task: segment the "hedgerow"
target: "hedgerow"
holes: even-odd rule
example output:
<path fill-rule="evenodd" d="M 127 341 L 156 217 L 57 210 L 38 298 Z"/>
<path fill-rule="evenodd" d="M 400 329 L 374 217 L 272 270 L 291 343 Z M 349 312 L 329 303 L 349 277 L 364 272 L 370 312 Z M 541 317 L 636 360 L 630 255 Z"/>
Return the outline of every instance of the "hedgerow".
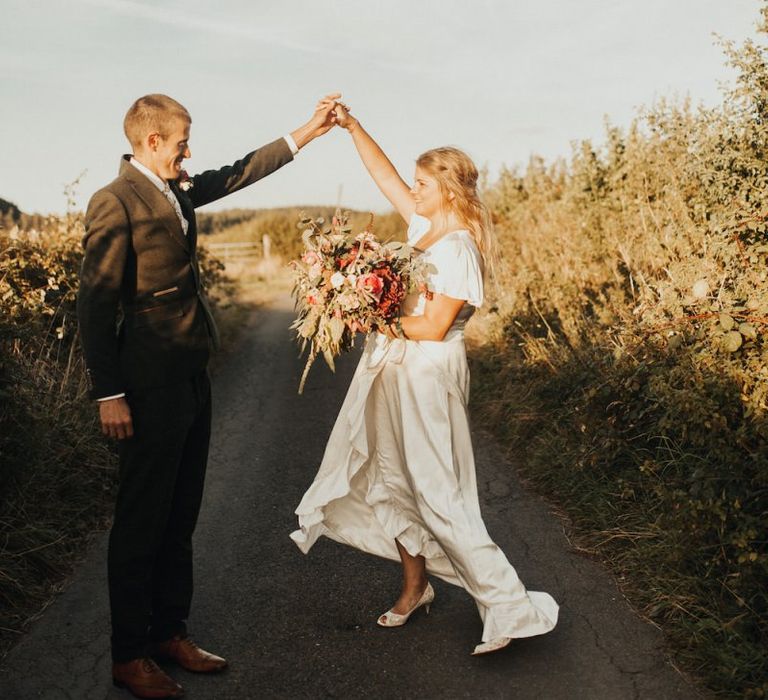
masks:
<path fill-rule="evenodd" d="M 32 618 L 42 610 L 84 550 L 84 546 L 93 532 L 108 527 L 116 478 L 115 446 L 101 436 L 95 404 L 87 397 L 88 388 L 77 333 L 75 305 L 82 251 L 83 222 L 81 214 L 71 213 L 61 217 L 25 217 L 38 227 L 0 229 L 0 656 L 17 640 Z M 215 298 L 233 293 L 231 286 L 222 272 L 222 266 L 214 257 L 201 250 L 204 277 Z"/>
<path fill-rule="evenodd" d="M 768 289 L 768 70 L 765 47 L 749 40 L 742 46 L 723 43 L 728 60 L 737 69 L 737 82 L 715 109 L 662 101 L 641 113 L 625 131 L 608 124 L 604 143 L 580 142 L 569 159 L 548 164 L 534 157 L 524 170 L 506 170 L 486 194 L 497 222 L 502 255 L 498 278 L 498 302 L 489 337 L 475 353 L 475 402 L 479 418 L 498 432 L 521 458 L 523 472 L 567 511 L 582 545 L 610 562 L 640 610 L 665 630 L 681 663 L 704 678 L 711 689 L 726 696 L 763 696 L 768 690 L 768 382 Z M 763 10 L 762 32 L 768 31 L 768 10 Z"/>

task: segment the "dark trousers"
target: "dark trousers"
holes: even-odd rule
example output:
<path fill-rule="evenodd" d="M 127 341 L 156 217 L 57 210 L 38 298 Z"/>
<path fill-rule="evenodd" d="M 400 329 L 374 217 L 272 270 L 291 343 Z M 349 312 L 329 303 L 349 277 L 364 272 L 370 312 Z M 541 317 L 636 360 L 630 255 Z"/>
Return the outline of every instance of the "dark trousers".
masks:
<path fill-rule="evenodd" d="M 210 384 L 207 373 L 203 372 L 191 379 L 154 389 L 129 394 L 127 398 L 132 414 L 134 436 L 120 442 L 120 477 L 114 520 L 109 540 L 108 573 L 112 626 L 112 656 L 114 661 L 121 662 L 145 656 L 149 641 L 162 641 L 186 630 L 185 621 L 189 614 L 193 588 L 192 559 L 192 539 L 202 498 L 210 435 L 211 411 Z"/>

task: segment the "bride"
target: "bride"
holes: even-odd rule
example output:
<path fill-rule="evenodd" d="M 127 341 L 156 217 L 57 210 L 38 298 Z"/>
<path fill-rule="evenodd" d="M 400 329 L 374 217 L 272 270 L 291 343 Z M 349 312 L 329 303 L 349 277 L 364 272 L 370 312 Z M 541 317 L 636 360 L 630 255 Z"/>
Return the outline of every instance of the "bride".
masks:
<path fill-rule="evenodd" d="M 290 535 L 305 554 L 321 534 L 364 551 L 402 562 L 403 587 L 393 607 L 378 618 L 379 626 L 400 627 L 421 606 L 428 613 L 435 596 L 428 573 L 465 588 L 475 601 L 483 621 L 482 641 L 472 654 L 483 654 L 505 648 L 511 639 L 548 633 L 557 623 L 558 605 L 548 593 L 527 591 L 502 551 L 490 538 L 481 517 L 467 410 L 469 378 L 464 340 L 464 325 L 483 301 L 483 274 L 491 254 L 492 232 L 489 217 L 477 194 L 478 171 L 466 153 L 450 146 L 427 151 L 416 161 L 415 184 L 410 189 L 381 149 L 343 105 L 336 105 L 336 122 L 349 132 L 359 154 L 375 183 L 408 224 L 408 241 L 431 268 L 427 291 L 407 297 L 399 317 L 385 332 L 371 334 L 330 437 L 318 474 L 296 510 L 301 528 Z"/>

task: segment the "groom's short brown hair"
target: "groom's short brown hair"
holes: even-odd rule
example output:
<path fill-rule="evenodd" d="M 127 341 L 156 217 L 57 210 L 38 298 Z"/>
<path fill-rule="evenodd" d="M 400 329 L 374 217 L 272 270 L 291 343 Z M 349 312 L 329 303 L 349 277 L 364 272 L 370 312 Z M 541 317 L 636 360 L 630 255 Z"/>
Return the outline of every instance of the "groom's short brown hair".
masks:
<path fill-rule="evenodd" d="M 139 98 L 133 103 L 126 114 L 124 121 L 124 132 L 132 147 L 140 146 L 147 135 L 156 132 L 165 137 L 170 134 L 176 120 L 180 119 L 191 124 L 191 117 L 185 107 L 169 96 L 162 94 L 150 94 Z"/>

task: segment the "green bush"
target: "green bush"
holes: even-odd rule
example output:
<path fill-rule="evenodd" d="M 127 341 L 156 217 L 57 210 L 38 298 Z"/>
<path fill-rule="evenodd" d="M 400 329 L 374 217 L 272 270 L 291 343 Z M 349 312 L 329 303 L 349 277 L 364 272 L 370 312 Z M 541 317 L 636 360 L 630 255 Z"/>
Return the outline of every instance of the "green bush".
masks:
<path fill-rule="evenodd" d="M 498 276 L 498 319 L 487 342 L 475 353 L 476 409 L 524 458 L 523 471 L 565 507 L 584 544 L 611 562 L 617 572 L 628 575 L 630 594 L 645 615 L 663 626 L 683 664 L 701 675 L 712 690 L 730 696 L 768 693 L 768 403 L 768 288 L 768 71 L 765 48 L 749 41 L 742 47 L 724 44 L 728 59 L 739 71 L 736 85 L 713 110 L 663 101 L 641 114 L 625 132 L 608 124 L 605 144 L 580 143 L 569 160 L 548 165 L 534 158 L 524 171 L 507 170 L 487 193 L 497 224 L 503 257 Z"/>
<path fill-rule="evenodd" d="M 35 613 L 45 605 L 58 584 L 69 571 L 91 533 L 108 525 L 116 476 L 114 446 L 102 438 L 94 404 L 87 397 L 88 388 L 77 333 L 75 301 L 82 250 L 80 243 L 83 233 L 82 216 L 74 214 L 61 218 L 25 217 L 26 222 L 37 221 L 40 229 L 0 229 L 0 655 L 10 647 Z M 232 291 L 216 259 L 202 251 L 203 274 L 216 299 Z"/>
<path fill-rule="evenodd" d="M 42 231 L 0 230 L 0 543 L 0 652 L 14 642 L 30 614 L 48 600 L 53 584 L 68 571 L 72 558 L 92 529 L 103 525 L 113 478 L 112 454 L 99 437 L 93 406 L 85 398 L 87 390 L 77 338 L 74 305 L 80 256 L 78 241 L 83 228 L 77 216 L 46 220 Z"/>

